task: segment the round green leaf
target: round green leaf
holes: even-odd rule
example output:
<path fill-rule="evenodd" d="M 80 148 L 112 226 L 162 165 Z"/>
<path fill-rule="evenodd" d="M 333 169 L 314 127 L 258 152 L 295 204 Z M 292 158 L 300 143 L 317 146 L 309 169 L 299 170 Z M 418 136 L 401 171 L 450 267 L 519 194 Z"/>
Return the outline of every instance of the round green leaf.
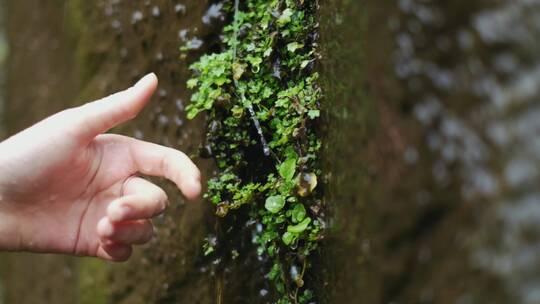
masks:
<path fill-rule="evenodd" d="M 269 212 L 274 213 L 274 214 L 279 212 L 285 205 L 285 199 L 281 196 L 277 195 L 279 196 L 271 196 L 267 198 L 265 203 L 265 207 Z"/>
<path fill-rule="evenodd" d="M 295 204 L 291 212 L 291 216 L 294 223 L 298 223 L 302 221 L 306 216 L 306 211 L 305 207 L 301 204 Z"/>

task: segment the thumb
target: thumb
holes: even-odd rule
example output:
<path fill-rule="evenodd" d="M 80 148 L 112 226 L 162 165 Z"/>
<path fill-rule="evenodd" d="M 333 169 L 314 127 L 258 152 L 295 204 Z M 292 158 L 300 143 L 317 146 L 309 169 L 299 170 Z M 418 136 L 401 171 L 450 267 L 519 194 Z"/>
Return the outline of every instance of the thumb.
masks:
<path fill-rule="evenodd" d="M 132 87 L 128 89 L 114 94 L 102 99 L 92 102 L 86 104 L 77 108 L 73 109 L 72 113 L 74 113 L 79 136 L 84 140 L 90 140 L 97 136 L 122 123 L 132 119 L 143 109 L 150 99 L 157 87 L 158 81 L 157 76 L 153 73 L 145 76 Z"/>

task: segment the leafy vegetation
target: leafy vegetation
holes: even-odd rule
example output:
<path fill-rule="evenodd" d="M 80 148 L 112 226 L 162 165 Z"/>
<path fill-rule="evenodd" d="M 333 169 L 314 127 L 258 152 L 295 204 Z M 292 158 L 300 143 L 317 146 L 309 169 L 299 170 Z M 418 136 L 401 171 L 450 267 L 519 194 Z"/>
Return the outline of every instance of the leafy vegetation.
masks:
<path fill-rule="evenodd" d="M 217 176 L 209 181 L 206 197 L 217 206 L 216 214 L 222 217 L 239 208 L 249 208 L 249 221 L 257 223 L 262 229 L 255 229 L 253 241 L 257 245 L 259 254 L 270 259 L 273 263 L 267 275 L 281 296 L 276 303 L 309 303 L 314 293 L 305 287 L 304 280 L 306 271 L 311 265 L 310 257 L 317 248 L 325 225 L 322 215 L 321 191 L 317 186 L 320 174 L 318 154 L 321 144 L 316 132 L 321 92 L 317 84 L 318 74 L 312 70 L 316 59 L 315 0 L 245 0 L 240 8 L 228 2 L 228 9 L 234 17 L 232 23 L 224 27 L 222 38 L 222 52 L 203 56 L 191 66 L 194 75 L 187 85 L 193 91 L 191 103 L 187 108 L 187 117 L 192 118 L 206 111 L 208 124 L 207 141 L 203 150 L 205 155 L 215 158 L 219 172 Z M 210 241 L 204 245 L 204 253 L 211 254 L 215 251 Z"/>

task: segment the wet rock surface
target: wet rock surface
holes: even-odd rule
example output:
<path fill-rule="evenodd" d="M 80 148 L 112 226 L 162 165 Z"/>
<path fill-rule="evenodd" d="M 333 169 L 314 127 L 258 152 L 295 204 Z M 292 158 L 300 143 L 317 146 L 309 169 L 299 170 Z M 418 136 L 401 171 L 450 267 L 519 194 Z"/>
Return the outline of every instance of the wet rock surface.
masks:
<path fill-rule="evenodd" d="M 8 71 L 7 131 L 12 134 L 58 110 L 98 98 L 131 85 L 146 73 L 153 71 L 160 77 L 160 84 L 157 92 L 147 109 L 133 122 L 115 131 L 180 149 L 193 156 L 203 134 L 201 121 L 187 121 L 182 110 L 190 97 L 184 87 L 188 74 L 187 66 L 192 57 L 180 60 L 179 48 L 184 39 L 199 39 L 206 42 L 198 46 L 201 52 L 207 50 L 212 41 L 212 27 L 217 25 L 215 12 L 209 15 L 205 24 L 202 19 L 211 3 L 204 1 L 110 1 L 8 1 L 8 31 L 11 48 Z M 168 183 L 159 180 L 169 194 L 171 205 L 167 215 L 156 220 L 158 236 L 149 246 L 137 251 L 129 263 L 118 265 L 97 264 L 93 261 L 52 256 L 10 255 L 1 258 L 6 260 L 6 303 L 169 303 L 174 302 L 197 303 L 212 303 L 215 296 L 213 278 L 206 272 L 200 261 L 201 245 L 209 223 L 206 216 L 213 212 L 202 202 L 186 203 L 177 190 Z M 207 172 L 208 164 L 195 160 Z M 196 58 L 199 50 L 190 53 Z"/>
<path fill-rule="evenodd" d="M 330 302 L 338 303 L 356 297 L 360 303 L 538 303 L 538 204 L 538 117 L 538 36 L 540 32 L 536 22 L 540 7 L 536 1 L 483 1 L 455 2 L 401 0 L 397 1 L 365 1 L 356 5 L 349 1 L 339 1 L 343 9 L 331 10 L 339 5 L 323 4 L 323 44 L 326 48 L 323 73 L 327 78 L 330 140 L 327 144 L 329 180 L 328 203 L 335 206 L 334 233 L 329 237 L 330 267 L 329 280 Z"/>
<path fill-rule="evenodd" d="M 525 0 L 471 1 L 392 0 L 378 1 L 320 0 L 322 58 L 320 68 L 325 95 L 325 145 L 326 176 L 318 182 L 325 185 L 325 204 L 332 206 L 333 218 L 315 278 L 321 288 L 316 292 L 321 303 L 538 303 L 540 218 L 538 121 L 539 51 L 538 2 Z M 151 104 L 136 121 L 116 131 L 177 148 L 195 156 L 204 132 L 202 120 L 187 121 L 183 111 L 190 97 L 184 85 L 189 73 L 186 66 L 201 54 L 212 50 L 222 21 L 220 1 L 157 0 L 137 1 L 106 0 L 90 1 L 6 1 L 8 10 L 7 31 L 11 50 L 7 73 L 7 130 L 10 135 L 56 111 L 126 87 L 146 73 L 155 70 L 162 82 Z M 157 220 L 158 238 L 123 265 L 107 265 L 93 261 L 59 257 L 12 254 L 2 255 L 6 303 L 266 303 L 269 290 L 252 288 L 255 261 L 245 256 L 222 266 L 223 261 L 201 259 L 201 245 L 205 236 L 215 233 L 213 209 L 206 203 L 185 204 L 174 188 L 165 184 L 173 205 L 166 216 Z M 196 159 L 208 178 L 212 170 L 210 162 Z M 180 58 L 179 46 L 189 46 L 188 57 Z"/>

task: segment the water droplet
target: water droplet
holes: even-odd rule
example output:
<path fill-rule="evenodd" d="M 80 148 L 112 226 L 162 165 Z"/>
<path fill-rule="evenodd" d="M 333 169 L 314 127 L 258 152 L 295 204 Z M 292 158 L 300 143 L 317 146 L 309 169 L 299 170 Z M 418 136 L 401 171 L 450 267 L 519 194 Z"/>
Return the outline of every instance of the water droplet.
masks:
<path fill-rule="evenodd" d="M 186 41 L 187 39 L 188 30 L 186 29 L 182 29 L 180 30 L 179 30 L 178 34 L 179 38 L 183 41 Z"/>
<path fill-rule="evenodd" d="M 204 43 L 204 41 L 203 40 L 196 37 L 194 37 L 192 38 L 187 40 L 185 46 L 188 50 L 196 50 L 201 48 Z"/>
<path fill-rule="evenodd" d="M 211 145 L 207 144 L 203 144 L 199 149 L 199 156 L 202 158 L 208 159 L 212 157 L 213 154 L 212 151 Z"/>
<path fill-rule="evenodd" d="M 414 6 L 412 1 L 410 0 L 399 0 L 399 5 L 400 9 L 404 11 L 405 12 L 409 12 L 413 10 Z"/>
<path fill-rule="evenodd" d="M 208 131 L 209 129 L 209 133 L 214 134 L 218 132 L 221 129 L 222 125 L 220 121 L 214 120 L 209 124 Z"/>
<path fill-rule="evenodd" d="M 155 18 L 159 18 L 161 15 L 160 8 L 158 6 L 154 6 L 152 9 L 152 16 Z"/>
<path fill-rule="evenodd" d="M 144 16 L 142 12 L 140 11 L 135 11 L 132 15 L 132 16 L 131 20 L 132 24 L 136 24 L 144 19 Z"/>
<path fill-rule="evenodd" d="M 116 19 L 115 19 L 111 21 L 111 27 L 116 30 L 120 30 L 122 25 L 120 21 Z"/>
<path fill-rule="evenodd" d="M 175 100 L 176 109 L 179 111 L 184 111 L 184 101 L 181 99 L 179 98 Z"/>
<path fill-rule="evenodd" d="M 165 89 L 160 89 L 158 92 L 158 97 L 159 95 L 160 99 L 164 99 L 166 98 L 168 93 L 167 92 Z"/>
<path fill-rule="evenodd" d="M 161 127 L 165 127 L 169 125 L 169 119 L 166 115 L 160 114 L 158 117 L 158 122 Z"/>
<path fill-rule="evenodd" d="M 114 10 L 112 6 L 109 5 L 105 7 L 104 11 L 106 16 L 112 16 L 114 12 Z"/>
<path fill-rule="evenodd" d="M 137 139 L 142 139 L 140 140 L 144 139 L 144 133 L 140 130 L 135 130 L 135 132 L 133 132 L 133 136 Z"/>
<path fill-rule="evenodd" d="M 292 265 L 290 269 L 290 275 L 292 280 L 296 280 L 297 279 L 299 275 L 299 271 L 297 266 L 296 265 Z"/>
<path fill-rule="evenodd" d="M 180 16 L 185 14 L 186 12 L 186 6 L 182 4 L 178 4 L 176 5 L 175 5 L 174 9 L 177 15 Z"/>
<path fill-rule="evenodd" d="M 204 16 L 202 18 L 202 22 L 207 25 L 211 24 L 212 19 L 223 19 L 222 9 L 224 4 L 220 3 L 216 3 L 218 4 L 212 4 L 208 9 Z"/>
<path fill-rule="evenodd" d="M 177 116 L 174 116 L 173 120 L 176 126 L 180 127 L 181 126 L 185 123 L 184 122 L 182 118 L 180 116 L 176 115 Z"/>
<path fill-rule="evenodd" d="M 409 165 L 411 165 L 415 164 L 418 160 L 419 156 L 418 157 L 418 152 L 415 148 L 409 147 L 406 151 L 404 157 L 405 162 Z"/>

